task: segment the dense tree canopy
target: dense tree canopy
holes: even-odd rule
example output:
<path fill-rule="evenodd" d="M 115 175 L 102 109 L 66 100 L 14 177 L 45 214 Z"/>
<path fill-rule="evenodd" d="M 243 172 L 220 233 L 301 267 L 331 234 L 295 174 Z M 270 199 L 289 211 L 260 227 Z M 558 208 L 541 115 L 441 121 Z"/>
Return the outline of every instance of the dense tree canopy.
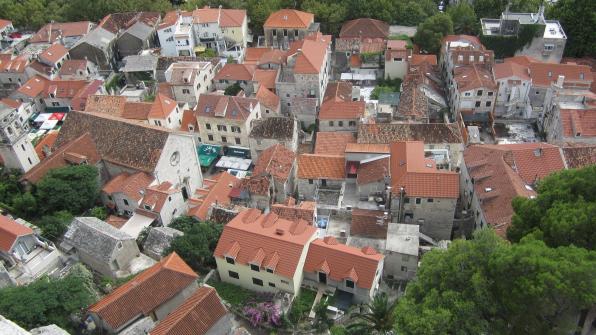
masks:
<path fill-rule="evenodd" d="M 451 18 L 453 25 L 454 33 L 459 34 L 463 34 L 474 35 L 477 33 L 479 26 L 479 20 L 476 15 L 473 8 L 469 4 L 465 2 L 460 2 L 459 4 L 447 7 L 447 13 Z"/>
<path fill-rule="evenodd" d="M 215 261 L 213 257 L 213 253 L 216 247 L 220 236 L 223 230 L 223 225 L 207 222 L 195 222 L 190 219 L 179 220 L 179 224 L 169 226 L 176 229 L 181 229 L 185 234 L 175 238 L 168 249 L 164 251 L 164 256 L 175 251 L 188 265 L 196 271 L 203 272 L 207 271 L 215 266 Z"/>
<path fill-rule="evenodd" d="M 592 305 L 596 298 L 596 253 L 582 248 L 570 247 L 549 248 L 542 241 L 526 238 L 519 243 L 511 245 L 497 236 L 492 230 L 486 229 L 476 233 L 472 241 L 457 240 L 453 242 L 447 250 L 434 250 L 424 255 L 415 280 L 408 285 L 405 296 L 399 301 L 396 311 L 396 327 L 399 334 L 554 334 L 571 333 L 579 311 Z"/>
<path fill-rule="evenodd" d="M 92 207 L 99 195 L 99 188 L 98 171 L 96 167 L 88 165 L 80 165 L 78 166 L 71 166 L 50 170 L 37 185 L 37 203 L 44 213 L 48 213 L 61 210 L 66 210 L 74 214 L 80 214 Z"/>
<path fill-rule="evenodd" d="M 540 182 L 537 189 L 538 195 L 535 199 L 520 198 L 514 199 L 513 204 L 515 214 L 512 220 L 512 225 L 508 230 L 507 235 L 510 240 L 516 242 L 528 234 L 532 234 L 538 238 L 543 239 L 546 244 L 553 247 L 571 245 L 571 244 L 593 250 L 596 244 L 596 165 L 576 170 L 565 170 L 551 175 Z"/>
<path fill-rule="evenodd" d="M 558 0 L 547 12 L 549 18 L 559 20 L 568 38 L 565 49 L 565 55 L 572 57 L 596 57 L 596 35 L 593 28 L 596 27 L 596 1 L 590 0 Z"/>
<path fill-rule="evenodd" d="M 73 326 L 69 316 L 79 314 L 84 308 L 96 301 L 96 293 L 93 288 L 92 274 L 81 265 L 75 265 L 68 276 L 59 280 L 44 277 L 26 286 L 11 287 L 0 290 L 0 314 L 27 329 L 54 324 L 72 332 Z"/>
<path fill-rule="evenodd" d="M 414 37 L 414 42 L 419 45 L 421 49 L 427 52 L 436 54 L 440 52 L 441 41 L 443 37 L 449 34 L 453 34 L 453 23 L 449 15 L 442 13 L 429 17 L 429 18 L 419 25 L 416 33 Z"/>

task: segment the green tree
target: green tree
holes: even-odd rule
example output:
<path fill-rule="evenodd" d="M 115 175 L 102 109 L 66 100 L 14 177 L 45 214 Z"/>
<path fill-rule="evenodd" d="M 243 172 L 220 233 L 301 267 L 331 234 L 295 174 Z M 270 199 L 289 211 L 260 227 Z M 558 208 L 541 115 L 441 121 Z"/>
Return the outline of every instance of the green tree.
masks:
<path fill-rule="evenodd" d="M 371 94 L 370 98 L 374 100 L 378 100 L 380 95 L 383 93 L 392 93 L 397 92 L 399 91 L 391 87 L 385 86 L 376 86 L 371 93 Z"/>
<path fill-rule="evenodd" d="M 55 324 L 74 333 L 75 328 L 70 318 L 71 314 L 81 316 L 81 311 L 96 300 L 97 295 L 93 287 L 92 274 L 81 265 L 75 265 L 71 270 L 70 274 L 61 279 L 51 279 L 46 276 L 26 286 L 9 287 L 0 290 L 0 314 L 26 329 Z"/>
<path fill-rule="evenodd" d="M 314 327 L 320 332 L 324 332 L 328 329 L 333 325 L 333 321 L 329 318 L 327 313 L 327 309 L 329 305 L 326 299 L 321 299 L 319 303 L 314 307 L 315 317 Z"/>
<path fill-rule="evenodd" d="M 58 239 L 63 235 L 67 228 L 74 218 L 72 214 L 67 211 L 59 211 L 50 215 L 46 215 L 40 218 L 36 223 L 41 230 L 44 237 L 54 241 Z"/>
<path fill-rule="evenodd" d="M 220 236 L 223 229 L 223 225 L 205 222 L 201 222 L 192 226 L 189 230 L 184 231 L 184 235 L 175 238 L 168 249 L 164 251 L 164 255 L 175 252 L 192 268 L 196 271 L 201 272 L 207 272 L 216 265 L 213 257 L 213 253 L 216 247 Z"/>
<path fill-rule="evenodd" d="M 561 334 L 573 331 L 578 311 L 591 306 L 596 298 L 596 253 L 576 247 L 549 248 L 541 241 L 530 238 L 523 239 L 520 243 L 511 245 L 497 236 L 492 230 L 487 229 L 476 232 L 473 240 L 455 240 L 447 250 L 434 250 L 424 255 L 415 281 L 410 282 L 395 311 L 397 332 L 401 334 L 433 334 L 442 333 L 453 334 Z"/>
<path fill-rule="evenodd" d="M 242 89 L 242 88 L 239 83 L 235 83 L 227 87 L 224 91 L 224 95 L 232 96 L 236 96 Z"/>
<path fill-rule="evenodd" d="M 460 2 L 459 4 L 448 7 L 447 12 L 453 22 L 454 33 L 458 34 L 462 34 L 475 35 L 478 30 L 479 21 L 477 18 L 473 8 L 466 2 Z"/>
<path fill-rule="evenodd" d="M 596 245 L 596 191 L 596 166 L 590 166 L 585 168 L 566 170 L 550 175 L 539 182 L 537 189 L 538 194 L 535 199 L 517 198 L 513 200 L 512 205 L 515 213 L 512 219 L 512 224 L 507 233 L 507 238 L 514 242 L 520 241 L 524 236 L 531 234 L 543 240 L 548 245 L 552 247 L 572 245 L 579 246 L 593 251 Z"/>
<path fill-rule="evenodd" d="M 596 57 L 596 34 L 594 34 L 593 27 L 596 27 L 596 2 L 592 0 L 559 0 L 546 12 L 549 18 L 559 20 L 567 36 L 567 40 L 565 48 L 565 55 L 571 57 Z"/>
<path fill-rule="evenodd" d="M 95 217 L 101 220 L 106 220 L 108 215 L 105 207 L 99 206 L 98 206 L 91 208 L 89 211 L 89 215 L 93 217 Z"/>
<path fill-rule="evenodd" d="M 441 41 L 445 35 L 453 34 L 453 23 L 451 20 L 450 16 L 444 13 L 440 13 L 429 18 L 419 25 L 416 33 L 414 37 L 414 42 L 419 45 L 421 49 L 427 52 L 436 54 L 440 52 Z"/>
<path fill-rule="evenodd" d="M 29 192 L 25 192 L 27 193 L 19 194 L 15 195 L 12 200 L 12 207 L 16 215 L 22 218 L 27 219 L 31 219 L 37 215 L 37 202 L 33 195 Z"/>
<path fill-rule="evenodd" d="M 474 11 L 478 18 L 499 18 L 504 10 L 507 4 L 507 0 L 475 0 L 473 3 Z"/>
<path fill-rule="evenodd" d="M 252 31 L 255 36 L 262 35 L 263 33 L 263 26 L 265 22 L 271 13 L 280 9 L 283 8 L 283 2 L 280 0 L 247 0 L 247 14 L 251 19 Z"/>
<path fill-rule="evenodd" d="M 188 231 L 195 225 L 199 224 L 201 222 L 200 221 L 190 216 L 179 216 L 172 221 L 168 227 L 179 230 L 179 231 L 184 232 Z"/>
<path fill-rule="evenodd" d="M 338 35 L 341 27 L 347 16 L 347 8 L 343 4 L 332 1 L 306 0 L 301 5 L 302 10 L 313 13 L 315 16 L 315 20 L 321 23 L 321 30 L 326 33 Z"/>
<path fill-rule="evenodd" d="M 61 210 L 66 210 L 76 215 L 82 213 L 92 207 L 99 195 L 99 188 L 98 171 L 95 166 L 85 165 L 80 165 L 76 166 L 71 166 L 50 170 L 37 185 L 36 196 L 40 207 L 44 213 L 50 213 Z"/>
<path fill-rule="evenodd" d="M 395 315 L 395 309 L 398 301 L 391 302 L 385 293 L 378 293 L 370 303 L 360 307 L 360 311 L 352 315 L 352 319 L 357 322 L 348 325 L 347 328 L 351 333 L 366 334 L 374 333 L 377 334 L 385 334 L 394 328 L 396 318 Z"/>

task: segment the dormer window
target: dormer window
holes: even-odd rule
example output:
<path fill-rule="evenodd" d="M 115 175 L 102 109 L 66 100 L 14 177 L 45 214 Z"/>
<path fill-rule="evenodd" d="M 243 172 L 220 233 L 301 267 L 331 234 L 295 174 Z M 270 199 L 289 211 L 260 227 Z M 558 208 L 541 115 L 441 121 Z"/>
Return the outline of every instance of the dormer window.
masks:
<path fill-rule="evenodd" d="M 225 258 L 227 263 L 230 264 L 234 265 L 235 263 L 235 259 L 231 257 L 226 256 Z"/>
<path fill-rule="evenodd" d="M 266 268 L 266 272 L 270 273 L 274 273 L 274 269 L 270 268 Z"/>
<path fill-rule="evenodd" d="M 147 210 L 152 210 L 151 206 L 147 204 L 145 204 L 144 203 L 143 208 Z"/>
<path fill-rule="evenodd" d="M 252 270 L 258 272 L 260 272 L 260 268 L 259 266 L 254 264 L 250 264 L 251 271 Z"/>

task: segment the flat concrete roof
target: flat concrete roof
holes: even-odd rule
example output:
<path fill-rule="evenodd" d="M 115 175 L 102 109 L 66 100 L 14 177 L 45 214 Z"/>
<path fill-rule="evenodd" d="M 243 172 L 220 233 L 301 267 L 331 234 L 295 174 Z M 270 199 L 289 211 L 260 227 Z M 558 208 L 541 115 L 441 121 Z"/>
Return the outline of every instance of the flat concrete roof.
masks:
<path fill-rule="evenodd" d="M 387 235 L 386 250 L 402 254 L 418 256 L 419 242 L 419 226 L 411 224 L 389 223 Z"/>

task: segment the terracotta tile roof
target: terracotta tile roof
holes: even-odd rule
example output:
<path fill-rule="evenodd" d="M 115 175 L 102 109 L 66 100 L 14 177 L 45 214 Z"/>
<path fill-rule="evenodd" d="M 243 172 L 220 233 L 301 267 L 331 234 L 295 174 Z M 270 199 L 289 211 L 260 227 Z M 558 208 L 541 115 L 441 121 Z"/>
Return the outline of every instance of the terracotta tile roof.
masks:
<path fill-rule="evenodd" d="M 256 63 L 257 65 L 272 64 L 281 64 L 285 61 L 286 57 L 286 52 L 283 51 L 279 49 L 272 49 L 262 54 L 262 56 L 258 59 Z"/>
<path fill-rule="evenodd" d="M 345 163 L 345 158 L 342 156 L 336 156 L 316 154 L 302 154 L 298 156 L 298 178 L 303 179 L 319 179 L 342 180 L 346 178 Z"/>
<path fill-rule="evenodd" d="M 44 26 L 34 35 L 29 39 L 29 43 L 52 43 L 58 40 L 60 36 L 66 37 L 70 37 L 83 36 L 89 33 L 93 25 L 90 21 L 82 21 L 80 22 L 50 23 L 49 23 Z"/>
<path fill-rule="evenodd" d="M 46 63 L 54 65 L 62 58 L 68 54 L 68 49 L 63 46 L 63 45 L 59 43 L 55 43 L 38 55 L 41 60 Z"/>
<path fill-rule="evenodd" d="M 269 108 L 275 111 L 280 107 L 280 98 L 274 93 L 263 85 L 259 85 L 259 89 L 257 91 L 255 98 L 260 102 L 263 107 Z"/>
<path fill-rule="evenodd" d="M 183 16 L 192 15 L 192 13 L 191 12 L 183 11 L 177 12 L 179 11 L 174 10 L 166 13 L 162 19 L 158 26 L 158 29 L 164 29 L 171 26 L 175 25 L 178 21 L 178 15 Z"/>
<path fill-rule="evenodd" d="M 113 329 L 117 329 L 140 315 L 147 316 L 157 308 L 167 302 L 198 279 L 198 275 L 174 252 L 153 266 L 136 276 L 128 282 L 122 285 L 98 302 L 88 307 L 88 312 L 97 314 L 103 321 Z"/>
<path fill-rule="evenodd" d="M 319 74 L 322 70 L 326 57 L 329 44 L 324 42 L 316 41 L 308 39 L 295 41 L 291 44 L 287 54 L 289 58 L 292 54 L 296 57 L 293 69 L 294 73 L 303 74 Z"/>
<path fill-rule="evenodd" d="M 390 146 L 387 144 L 374 144 L 352 143 L 347 143 L 345 151 L 347 153 L 371 153 L 390 154 Z"/>
<path fill-rule="evenodd" d="M 528 198 L 537 195 L 532 187 L 534 182 L 553 172 L 563 169 L 563 162 L 558 147 L 543 143 L 527 143 L 523 144 L 499 145 L 472 145 L 466 148 L 464 152 L 465 165 L 471 178 L 474 178 L 474 192 L 481 199 L 480 206 L 487 223 L 495 229 L 499 235 L 504 236 L 506 231 L 510 224 L 513 213 L 511 202 L 513 198 L 519 196 Z"/>
<path fill-rule="evenodd" d="M 426 124 L 360 124 L 358 127 L 358 143 L 379 144 L 386 144 L 399 141 L 422 141 L 429 144 L 442 143 L 463 143 L 463 138 L 459 126 L 455 123 L 448 124 L 438 123 L 430 123 Z"/>
<path fill-rule="evenodd" d="M 457 89 L 461 92 L 479 88 L 496 89 L 496 84 L 493 77 L 492 73 L 483 67 L 474 63 L 473 65 L 455 67 L 454 71 L 454 80 L 457 84 Z"/>
<path fill-rule="evenodd" d="M 271 207 L 271 212 L 275 213 L 280 217 L 287 220 L 293 221 L 301 219 L 306 221 L 311 225 L 313 224 L 314 216 L 316 209 L 316 202 L 308 201 L 302 201 L 298 206 L 295 202 L 295 199 L 288 197 L 288 200 L 284 203 L 273 204 Z"/>
<path fill-rule="evenodd" d="M 45 93 L 47 87 L 50 81 L 42 76 L 36 75 L 31 78 L 26 82 L 21 87 L 17 89 L 17 92 L 25 95 L 29 97 L 36 97 Z"/>
<path fill-rule="evenodd" d="M 222 172 L 209 179 L 204 179 L 203 188 L 197 190 L 195 194 L 192 198 L 197 205 L 189 209 L 188 215 L 198 218 L 200 220 L 207 220 L 208 209 L 214 204 L 226 205 L 230 203 L 230 192 L 233 186 L 235 186 L 238 181 L 236 177 L 226 172 Z"/>
<path fill-rule="evenodd" d="M 315 148 L 314 153 L 317 154 L 325 155 L 344 156 L 347 145 L 351 143 L 356 143 L 356 138 L 353 133 L 349 132 L 317 132 L 316 137 Z"/>
<path fill-rule="evenodd" d="M 339 38 L 379 38 L 386 39 L 389 34 L 389 26 L 386 22 L 369 18 L 361 18 L 359 19 L 351 20 L 344 23 L 339 34 Z"/>
<path fill-rule="evenodd" d="M 213 287 L 204 286 L 199 288 L 177 308 L 173 311 L 154 328 L 150 331 L 149 335 L 202 335 L 207 333 L 220 319 L 226 315 L 227 311 L 223 305 L 216 291 Z"/>
<path fill-rule="evenodd" d="M 0 98 L 0 103 L 12 108 L 19 108 L 22 104 L 23 103 L 19 101 L 14 99 L 6 98 L 2 98 L 1 100 Z"/>
<path fill-rule="evenodd" d="M 84 112 L 97 113 L 104 113 L 108 115 L 111 115 L 133 120 L 147 120 L 151 109 L 154 103 L 142 102 L 128 102 L 125 96 L 98 95 L 94 95 L 89 98 Z"/>
<path fill-rule="evenodd" d="M 3 55 L 0 59 L 0 71 L 4 72 L 15 73 L 24 73 L 25 69 L 30 61 L 28 55 L 22 55 L 14 58 L 10 55 Z"/>
<path fill-rule="evenodd" d="M 253 75 L 252 80 L 260 84 L 261 87 L 264 87 L 270 90 L 275 88 L 275 84 L 279 70 L 277 69 L 256 69 Z"/>
<path fill-rule="evenodd" d="M 528 68 L 518 64 L 514 62 L 506 62 L 502 63 L 498 63 L 493 66 L 493 68 L 495 79 L 500 79 L 505 78 L 516 77 L 522 80 L 530 80 L 529 72 Z"/>
<path fill-rule="evenodd" d="M 47 88 L 45 94 L 46 95 L 53 93 L 56 98 L 74 98 L 89 82 L 85 80 L 53 80 L 48 82 Z"/>
<path fill-rule="evenodd" d="M 0 19 L 0 29 L 3 29 L 10 25 L 12 25 L 12 21 L 3 19 Z"/>
<path fill-rule="evenodd" d="M 83 134 L 89 133 L 102 159 L 141 171 L 152 173 L 160 156 L 169 134 L 169 130 L 159 127 L 154 127 L 103 114 L 72 111 L 62 126 L 56 145 L 61 146 L 79 137 Z"/>
<path fill-rule="evenodd" d="M 64 62 L 58 73 L 59 76 L 71 75 L 75 75 L 79 73 L 76 71 L 81 71 L 85 72 L 88 61 L 86 60 L 78 60 L 71 59 L 64 61 Z"/>
<path fill-rule="evenodd" d="M 167 119 L 176 108 L 177 106 L 177 102 L 163 95 L 158 94 L 151 108 L 148 116 L 151 118 L 163 119 Z"/>
<path fill-rule="evenodd" d="M 572 146 L 568 145 L 562 148 L 565 160 L 568 168 L 580 168 L 585 167 L 591 165 L 596 165 L 596 145 L 577 144 Z"/>
<path fill-rule="evenodd" d="M 265 28 L 290 28 L 307 29 L 314 20 L 314 14 L 309 13 L 291 9 L 282 9 L 272 13 L 265 22 L 263 26 Z"/>
<path fill-rule="evenodd" d="M 342 81 L 337 82 L 332 82 L 328 83 L 325 93 L 323 97 L 323 101 L 329 101 L 329 100 L 338 102 L 347 101 L 352 101 L 352 92 L 353 86 L 350 82 Z"/>
<path fill-rule="evenodd" d="M 419 141 L 412 141 L 410 142 L 397 142 L 391 144 L 391 154 L 390 163 L 391 183 L 393 192 L 398 192 L 403 187 L 407 196 L 412 197 L 437 198 L 448 198 L 455 199 L 459 197 L 459 174 L 455 172 L 442 170 L 438 170 L 434 161 L 430 159 L 425 159 L 424 150 L 424 143 Z"/>
<path fill-rule="evenodd" d="M 303 220 L 293 222 L 288 220 L 282 219 L 274 213 L 262 214 L 258 209 L 248 209 L 241 212 L 225 226 L 214 253 L 214 257 L 221 258 L 227 256 L 235 258 L 235 263 L 247 265 L 249 260 L 259 248 L 263 249 L 265 256 L 260 266 L 273 268 L 275 274 L 288 278 L 293 278 L 305 247 L 315 234 L 317 229 Z"/>
<path fill-rule="evenodd" d="M 125 218 L 114 215 L 110 215 L 106 218 L 105 222 L 115 228 L 120 229 L 128 220 L 128 218 Z"/>
<path fill-rule="evenodd" d="M 133 174 L 126 173 L 122 173 L 116 176 L 106 183 L 102 189 L 102 191 L 108 194 L 123 193 L 128 197 L 138 202 L 143 198 L 142 192 L 153 182 L 154 178 L 146 173 L 142 172 L 138 172 Z"/>
<path fill-rule="evenodd" d="M 32 229 L 17 222 L 4 215 L 0 215 L 0 250 L 8 254 L 14 243 L 18 237 L 33 234 L 33 230 Z"/>
<path fill-rule="evenodd" d="M 357 184 L 362 185 L 367 184 L 373 182 L 381 181 L 390 176 L 389 169 L 389 158 L 376 159 L 376 160 L 364 163 L 359 165 L 357 172 Z"/>
<path fill-rule="evenodd" d="M 399 101 L 397 114 L 401 117 L 422 122 L 428 119 L 429 110 L 427 97 L 423 91 L 418 86 L 415 80 L 414 81 L 408 73 L 402 85 L 402 90 Z"/>
<path fill-rule="evenodd" d="M 171 194 L 181 191 L 176 188 L 171 187 L 174 186 L 169 182 L 163 182 L 158 185 L 154 185 L 150 186 L 145 189 L 143 197 L 141 201 L 142 209 L 146 209 L 144 207 L 145 205 L 150 206 L 153 213 L 160 213 L 166 201 Z"/>
<path fill-rule="evenodd" d="M 268 148 L 261 153 L 255 165 L 253 172 L 254 175 L 259 175 L 264 174 L 271 175 L 276 180 L 284 184 L 288 179 L 293 168 L 296 156 L 294 152 L 288 149 L 279 143 Z"/>
<path fill-rule="evenodd" d="M 512 62 L 527 68 L 528 66 L 529 68 L 529 64 L 535 62 L 539 62 L 538 60 L 530 56 L 524 55 L 519 55 L 521 56 L 517 56 L 506 58 L 505 57 L 504 62 Z"/>
<path fill-rule="evenodd" d="M 379 254 L 371 248 L 367 248 L 364 250 L 338 243 L 333 237 L 328 237 L 324 239 L 316 239 L 310 244 L 304 267 L 304 272 L 314 272 L 321 271 L 327 273 L 328 277 L 336 281 L 342 282 L 346 279 L 352 279 L 359 288 L 369 289 L 373 287 L 377 269 L 380 263 L 383 259 L 383 255 Z"/>
<path fill-rule="evenodd" d="M 173 94 L 172 84 L 165 82 L 163 82 L 158 84 L 158 91 L 157 89 L 158 94 L 160 94 L 166 97 L 174 100 L 175 98 Z"/>
<path fill-rule="evenodd" d="M 244 64 L 254 64 L 254 65 L 258 64 L 260 59 L 264 56 L 264 54 L 271 52 L 274 48 L 264 47 L 250 47 L 246 48 L 245 53 Z"/>
<path fill-rule="evenodd" d="M 72 97 L 71 103 L 71 107 L 75 110 L 84 110 L 86 106 L 87 99 L 91 96 L 96 94 L 100 91 L 103 84 L 103 80 L 93 80 L 89 82 Z"/>
<path fill-rule="evenodd" d="M 560 109 L 560 117 L 563 135 L 566 137 L 596 137 L 596 108 L 592 108 L 590 109 Z"/>
<path fill-rule="evenodd" d="M 106 16 L 99 22 L 98 26 L 114 34 L 118 34 L 122 30 L 126 30 L 131 27 L 135 24 L 139 22 L 143 23 L 150 27 L 156 27 L 158 22 L 160 21 L 161 16 L 159 12 L 125 12 L 123 13 L 113 13 Z"/>
<path fill-rule="evenodd" d="M 240 9 L 221 9 L 221 15 L 219 23 L 220 27 L 241 27 L 246 19 L 247 17 L 246 10 Z"/>
<path fill-rule="evenodd" d="M 83 133 L 78 137 L 63 143 L 57 144 L 59 138 L 62 133 L 64 128 L 63 127 L 54 144 L 54 148 L 50 156 L 48 156 L 22 176 L 21 180 L 26 180 L 34 184 L 41 180 L 49 170 L 69 165 L 68 156 L 70 154 L 75 154 L 80 157 L 85 157 L 88 162 L 88 164 L 93 165 L 97 164 L 101 158 L 98 152 L 92 137 L 89 133 Z M 68 118 L 70 118 L 73 112 L 71 112 Z"/>
<path fill-rule="evenodd" d="M 198 104 L 195 109 L 195 114 L 199 117 L 209 117 L 213 118 L 218 117 L 235 120 L 246 120 L 249 116 L 252 110 L 259 103 L 257 99 L 240 97 L 211 94 L 201 94 L 199 98 Z"/>
<path fill-rule="evenodd" d="M 53 147 L 56 140 L 58 136 L 58 131 L 50 131 L 36 144 L 35 149 L 35 150 L 37 154 L 40 159 L 41 160 L 46 157 L 46 155 L 44 151 L 44 149 L 49 150 Z"/>
<path fill-rule="evenodd" d="M 252 80 L 256 69 L 256 65 L 242 64 L 238 64 L 228 63 L 223 66 L 223 68 L 215 75 L 214 80 L 232 80 L 239 81 L 241 80 L 248 81 Z"/>
<path fill-rule="evenodd" d="M 563 64 L 558 64 L 537 62 L 533 62 L 528 65 L 533 85 L 549 87 L 551 83 L 556 82 L 559 76 L 561 75 L 565 77 L 564 83 L 585 83 L 589 87 L 594 78 L 590 67 L 585 65 Z"/>
<path fill-rule="evenodd" d="M 411 59 L 409 60 L 410 65 L 419 65 L 427 63 L 428 64 L 436 66 L 437 64 L 437 57 L 438 56 L 434 55 L 413 54 Z"/>
<path fill-rule="evenodd" d="M 193 111 L 191 110 L 185 110 L 182 117 L 180 129 L 183 131 L 187 131 L 189 130 L 189 126 L 192 126 L 195 132 L 198 132 L 198 123 L 195 115 Z"/>
<path fill-rule="evenodd" d="M 340 102 L 331 100 L 327 100 L 322 103 L 319 113 L 319 120 L 343 120 L 358 119 L 364 116 L 365 108 L 365 103 L 363 100 L 357 101 L 342 101 Z"/>
<path fill-rule="evenodd" d="M 269 197 L 270 195 L 271 177 L 264 175 L 254 175 L 249 177 L 241 179 L 236 189 L 240 190 L 240 195 L 236 196 L 233 190 L 230 196 L 236 198 L 240 198 L 244 197 L 246 192 L 250 195 L 257 195 Z"/>
<path fill-rule="evenodd" d="M 369 210 L 356 208 L 352 210 L 352 218 L 350 230 L 350 235 L 381 239 L 387 239 L 387 229 L 389 221 L 388 217 L 384 219 L 384 211 L 376 210 Z"/>

